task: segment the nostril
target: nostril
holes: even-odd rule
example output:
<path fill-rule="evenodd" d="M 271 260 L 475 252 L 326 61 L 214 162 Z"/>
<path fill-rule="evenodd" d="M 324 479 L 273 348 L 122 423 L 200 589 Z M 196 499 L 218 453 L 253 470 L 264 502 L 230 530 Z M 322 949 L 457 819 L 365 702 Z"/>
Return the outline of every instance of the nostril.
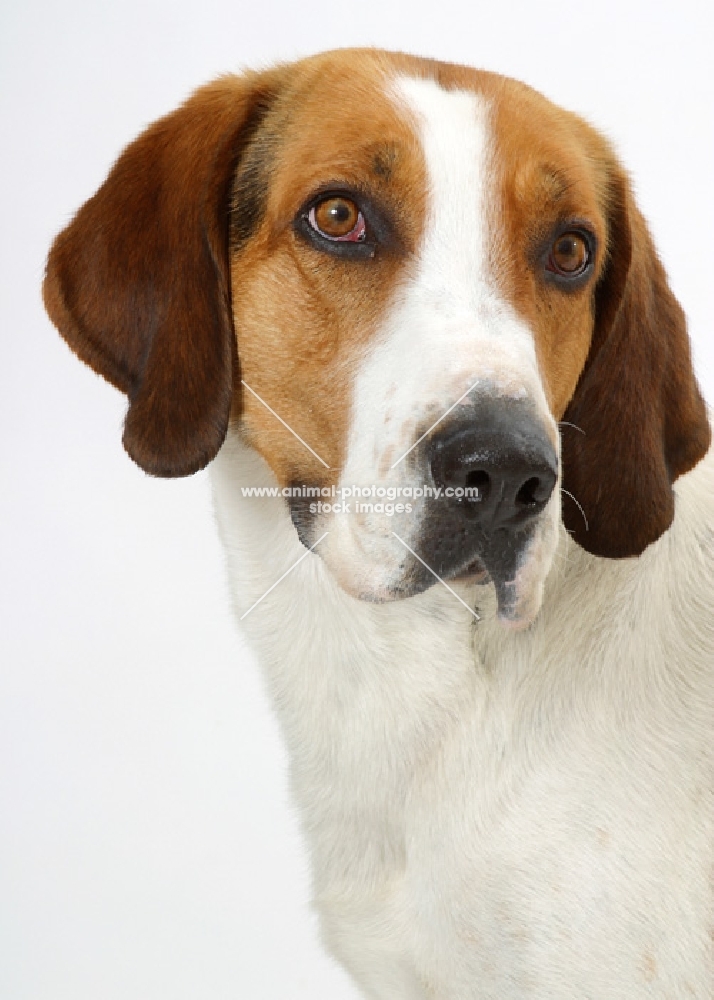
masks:
<path fill-rule="evenodd" d="M 471 491 L 475 490 L 477 493 L 469 495 L 467 492 L 466 498 L 475 501 L 485 501 L 488 497 L 491 487 L 491 478 L 485 470 L 475 470 L 468 473 L 466 476 L 464 485 L 466 489 Z"/>
<path fill-rule="evenodd" d="M 491 476 L 484 470 L 474 470 L 467 473 L 464 480 L 465 494 L 458 502 L 463 505 L 462 510 L 468 520 L 480 518 L 481 507 L 488 499 L 491 492 Z"/>
<path fill-rule="evenodd" d="M 522 484 L 516 494 L 515 503 L 518 508 L 526 508 L 535 506 L 542 502 L 544 492 L 541 488 L 541 480 L 537 477 L 531 477 Z"/>

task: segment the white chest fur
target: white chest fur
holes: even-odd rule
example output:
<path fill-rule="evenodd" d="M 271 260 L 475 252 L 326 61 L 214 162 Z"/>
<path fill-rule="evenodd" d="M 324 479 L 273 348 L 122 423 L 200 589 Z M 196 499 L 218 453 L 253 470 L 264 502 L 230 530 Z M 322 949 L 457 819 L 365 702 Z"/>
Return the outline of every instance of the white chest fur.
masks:
<path fill-rule="evenodd" d="M 480 622 L 439 584 L 416 598 L 385 605 L 362 603 L 341 592 L 317 556 L 308 555 L 241 623 L 256 649 L 288 744 L 293 786 L 312 860 L 314 895 L 327 945 L 349 968 L 367 996 L 383 1000 L 517 1000 L 710 997 L 714 820 L 713 786 L 714 684 L 714 535 L 707 512 L 714 485 L 711 456 L 677 484 L 677 516 L 673 528 L 639 558 L 617 562 L 594 559 L 562 537 L 540 617 L 526 633 L 512 633 L 496 622 L 491 587 L 459 591 L 480 609 Z M 282 500 L 241 496 L 241 487 L 275 484 L 264 462 L 232 432 L 213 468 L 217 511 L 239 618 L 304 554 Z"/>

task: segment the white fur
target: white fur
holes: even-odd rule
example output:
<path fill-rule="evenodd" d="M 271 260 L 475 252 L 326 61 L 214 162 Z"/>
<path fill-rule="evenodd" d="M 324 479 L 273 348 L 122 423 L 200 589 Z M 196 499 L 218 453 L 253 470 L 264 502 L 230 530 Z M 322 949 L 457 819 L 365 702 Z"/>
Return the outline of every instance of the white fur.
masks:
<path fill-rule="evenodd" d="M 383 605 L 359 601 L 337 584 L 336 575 L 363 575 L 362 585 L 389 588 L 405 558 L 385 519 L 326 520 L 322 555 L 304 553 L 283 500 L 241 496 L 241 487 L 276 486 L 271 471 L 234 428 L 213 466 L 216 505 L 238 615 L 259 657 L 290 752 L 292 785 L 311 854 L 314 898 L 327 944 L 372 1000 L 640 1000 L 711 997 L 714 692 L 714 460 L 711 455 L 676 485 L 676 519 L 671 529 L 637 559 L 599 560 L 576 546 L 560 526 L 557 488 L 525 567 L 522 589 L 532 596 L 532 628 L 516 634 L 497 621 L 493 587 L 454 585 L 467 607 L 439 584 L 415 597 Z M 541 387 L 531 333 L 491 286 L 485 260 L 489 157 L 488 108 L 474 94 L 445 93 L 428 81 L 399 81 L 395 97 L 419 129 L 430 178 L 430 212 L 423 245 L 355 382 L 350 440 L 342 485 L 409 482 L 408 462 L 391 466 L 414 441 L 417 427 L 447 409 L 467 388 L 529 398 L 557 440 Z M 401 527 L 411 540 L 419 526 L 419 512 Z"/>
<path fill-rule="evenodd" d="M 460 589 L 461 595 L 479 608 L 479 622 L 440 584 L 416 597 L 382 606 L 359 601 L 344 593 L 319 557 L 310 554 L 241 622 L 260 658 L 289 749 L 293 789 L 312 856 L 314 896 L 327 946 L 349 968 L 367 996 L 381 1000 L 524 1000 L 710 997 L 714 815 L 712 792 L 714 717 L 714 527 L 711 514 L 714 459 L 711 455 L 676 484 L 677 510 L 674 526 L 639 558 L 611 562 L 589 556 L 561 531 L 555 566 L 547 578 L 543 606 L 531 630 L 515 634 L 496 621 L 492 587 Z M 282 500 L 241 497 L 240 486 L 275 485 L 267 465 L 233 432 L 213 466 L 216 505 L 239 617 L 304 553 Z"/>

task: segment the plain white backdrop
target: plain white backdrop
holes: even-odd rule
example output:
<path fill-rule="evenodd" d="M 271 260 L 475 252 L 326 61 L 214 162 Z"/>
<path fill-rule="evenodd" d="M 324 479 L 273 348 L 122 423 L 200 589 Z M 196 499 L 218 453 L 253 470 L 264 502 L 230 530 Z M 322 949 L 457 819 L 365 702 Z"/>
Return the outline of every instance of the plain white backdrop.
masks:
<path fill-rule="evenodd" d="M 0 435 L 0 996 L 5 1000 L 303 1000 L 356 998 L 346 976 L 322 954 L 308 900 L 308 872 L 294 812 L 288 802 L 286 761 L 254 662 L 231 618 L 205 473 L 178 483 L 148 479 L 132 464 L 120 446 L 124 399 L 75 360 L 44 316 L 38 291 L 50 240 L 101 182 L 120 149 L 144 127 L 212 76 L 334 47 L 374 44 L 477 65 L 521 78 L 589 119 L 613 138 L 630 171 L 675 291 L 689 316 L 697 368 L 709 401 L 714 401 L 712 277 L 713 33 L 706 1 L 606 0 L 585 4 L 571 0 L 411 0 L 131 0 L 102 4 L 88 0 L 28 0 L 4 5 L 0 17 L 0 200 Z"/>

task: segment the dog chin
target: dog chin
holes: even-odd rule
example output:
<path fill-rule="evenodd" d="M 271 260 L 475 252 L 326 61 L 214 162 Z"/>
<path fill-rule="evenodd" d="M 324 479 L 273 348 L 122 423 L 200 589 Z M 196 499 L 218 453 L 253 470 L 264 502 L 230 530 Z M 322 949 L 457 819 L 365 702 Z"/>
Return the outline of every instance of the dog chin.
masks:
<path fill-rule="evenodd" d="M 499 622 L 511 631 L 527 629 L 536 619 L 542 603 L 545 577 L 549 566 L 544 566 L 534 553 L 528 553 L 519 566 L 514 575 L 509 578 L 501 572 L 499 566 L 488 569 L 480 559 L 473 560 L 459 572 L 442 580 L 449 585 L 458 585 L 459 589 L 473 587 L 471 597 L 475 597 L 476 587 L 494 586 L 498 608 L 497 614 Z M 372 576 L 369 572 L 349 573 L 343 564 L 333 568 L 327 559 L 329 569 L 341 589 L 354 598 L 368 603 L 383 604 L 409 599 L 442 584 L 416 560 L 399 580 L 379 581 L 380 572 Z"/>

